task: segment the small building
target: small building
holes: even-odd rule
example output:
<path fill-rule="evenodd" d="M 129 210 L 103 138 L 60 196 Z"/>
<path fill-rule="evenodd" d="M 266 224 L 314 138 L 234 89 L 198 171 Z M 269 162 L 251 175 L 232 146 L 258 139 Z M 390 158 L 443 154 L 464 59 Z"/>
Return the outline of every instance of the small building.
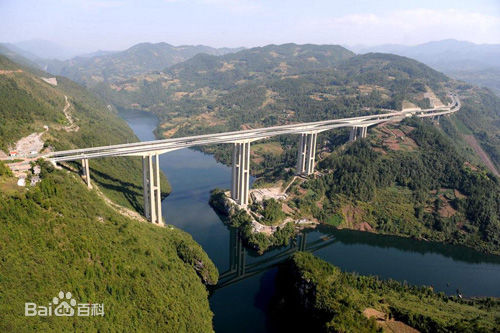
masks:
<path fill-rule="evenodd" d="M 24 178 L 19 178 L 17 182 L 17 185 L 22 187 L 26 186 L 26 179 Z"/>
<path fill-rule="evenodd" d="M 33 156 L 38 154 L 38 152 L 36 151 L 31 151 L 30 154 L 31 155 Z"/>
<path fill-rule="evenodd" d="M 10 157 L 16 157 L 18 155 L 17 151 L 10 151 L 9 154 Z"/>
<path fill-rule="evenodd" d="M 35 175 L 39 175 L 41 171 L 41 169 L 39 165 L 35 165 L 33 168 L 33 174 Z"/>

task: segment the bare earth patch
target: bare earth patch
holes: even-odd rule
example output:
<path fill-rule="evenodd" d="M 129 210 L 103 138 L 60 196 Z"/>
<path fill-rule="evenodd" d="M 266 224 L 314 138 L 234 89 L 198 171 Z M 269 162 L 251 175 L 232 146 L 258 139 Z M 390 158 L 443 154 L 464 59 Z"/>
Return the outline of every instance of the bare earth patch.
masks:
<path fill-rule="evenodd" d="M 438 212 L 441 217 L 443 217 L 448 218 L 453 216 L 458 212 L 450 205 L 449 200 L 447 200 L 442 194 L 438 196 L 441 201 L 441 205 L 440 208 Z"/>
<path fill-rule="evenodd" d="M 47 83 L 54 86 L 57 86 L 57 78 L 54 77 L 50 78 L 46 78 L 42 77 L 41 79 Z"/>
<path fill-rule="evenodd" d="M 444 105 L 442 102 L 429 87 L 426 87 L 428 92 L 424 93 L 424 98 L 429 98 L 431 106 L 431 107 L 435 108 L 439 107 L 443 107 Z"/>
<path fill-rule="evenodd" d="M 361 313 L 367 318 L 375 318 L 377 325 L 382 328 L 384 332 L 405 333 L 418 333 L 419 331 L 411 327 L 400 321 L 396 321 L 393 319 L 386 319 L 387 315 L 383 312 L 372 308 L 367 308 Z"/>
<path fill-rule="evenodd" d="M 8 74 L 17 73 L 23 72 L 22 70 L 18 69 L 16 70 L 0 70 L 0 75 L 4 75 Z"/>
<path fill-rule="evenodd" d="M 376 129 L 380 132 L 376 134 L 376 135 L 379 140 L 381 140 L 383 145 L 389 149 L 396 151 L 401 150 L 412 151 L 418 147 L 414 140 L 407 136 L 407 133 L 411 132 L 414 129 L 410 127 L 393 128 L 391 125 L 383 123 L 377 126 Z"/>

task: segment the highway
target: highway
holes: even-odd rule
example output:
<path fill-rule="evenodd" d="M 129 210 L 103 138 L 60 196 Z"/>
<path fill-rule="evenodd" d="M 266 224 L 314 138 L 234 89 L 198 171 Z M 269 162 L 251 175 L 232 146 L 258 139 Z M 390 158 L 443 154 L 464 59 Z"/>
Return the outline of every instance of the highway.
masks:
<path fill-rule="evenodd" d="M 447 106 L 420 110 L 413 109 L 411 110 L 395 111 L 381 114 L 304 123 L 293 124 L 246 130 L 193 136 L 124 144 L 69 150 L 48 153 L 41 156 L 53 162 L 74 161 L 76 160 L 118 156 L 144 156 L 150 154 L 159 154 L 178 149 L 197 146 L 227 143 L 250 142 L 279 135 L 309 133 L 317 133 L 341 127 L 368 127 L 384 122 L 396 122 L 410 116 L 425 117 L 433 117 L 457 112 L 461 106 L 459 99 L 455 94 L 449 94 L 453 102 Z"/>

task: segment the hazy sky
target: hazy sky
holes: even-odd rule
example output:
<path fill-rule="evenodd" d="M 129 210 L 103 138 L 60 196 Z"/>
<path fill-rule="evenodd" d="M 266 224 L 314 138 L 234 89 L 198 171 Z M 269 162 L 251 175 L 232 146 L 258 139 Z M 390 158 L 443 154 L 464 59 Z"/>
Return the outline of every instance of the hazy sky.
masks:
<path fill-rule="evenodd" d="M 175 45 L 184 44 L 204 44 L 212 46 L 258 46 L 273 43 L 277 44 L 286 42 L 355 45 L 355 44 L 372 45 L 388 43 L 413 44 L 449 38 L 472 41 L 478 43 L 500 43 L 500 0 L 422 0 L 418 1 L 390 0 L 339 0 L 282 0 L 126 0 L 0 0 L 0 42 L 13 42 L 32 39 L 46 39 L 80 51 L 111 50 L 123 49 L 139 42 L 167 42 Z"/>

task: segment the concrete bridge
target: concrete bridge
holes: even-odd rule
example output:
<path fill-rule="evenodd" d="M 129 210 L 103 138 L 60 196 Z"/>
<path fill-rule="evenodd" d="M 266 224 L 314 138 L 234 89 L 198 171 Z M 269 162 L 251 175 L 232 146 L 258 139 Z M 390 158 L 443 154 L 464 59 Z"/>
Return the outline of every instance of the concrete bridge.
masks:
<path fill-rule="evenodd" d="M 255 141 L 280 135 L 291 134 L 299 134 L 299 143 L 297 167 L 297 174 L 308 176 L 314 173 L 316 149 L 317 134 L 331 129 L 346 127 L 351 128 L 350 141 L 366 137 L 368 127 L 384 122 L 398 122 L 408 117 L 414 116 L 421 117 L 438 117 L 458 111 L 462 105 L 455 94 L 449 94 L 453 102 L 447 106 L 436 108 L 420 110 L 405 110 L 365 116 L 286 125 L 255 129 L 159 140 L 62 151 L 48 153 L 43 157 L 54 163 L 60 162 L 81 160 L 83 171 L 88 187 L 91 187 L 90 178 L 89 160 L 97 158 L 123 156 L 141 156 L 143 165 L 144 210 L 147 218 L 153 223 L 163 225 L 161 203 L 159 155 L 175 150 L 189 147 L 218 144 L 233 144 L 233 161 L 231 195 L 232 199 L 240 206 L 247 206 L 249 198 L 250 161 L 250 144 Z"/>

